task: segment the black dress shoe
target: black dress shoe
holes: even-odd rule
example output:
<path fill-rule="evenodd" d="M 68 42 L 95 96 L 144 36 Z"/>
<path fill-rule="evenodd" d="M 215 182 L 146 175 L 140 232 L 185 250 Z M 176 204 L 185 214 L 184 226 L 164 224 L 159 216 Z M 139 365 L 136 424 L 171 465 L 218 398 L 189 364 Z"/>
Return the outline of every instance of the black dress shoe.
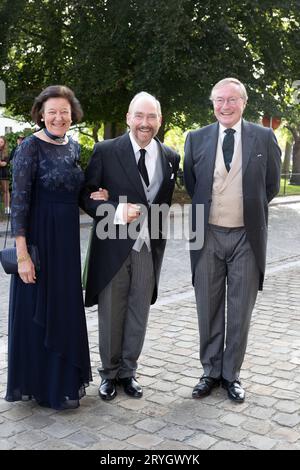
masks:
<path fill-rule="evenodd" d="M 135 398 L 141 398 L 143 394 L 142 388 L 136 380 L 135 377 L 129 377 L 127 378 L 120 378 L 119 380 L 120 382 L 123 386 L 124 392 L 129 396 Z"/>
<path fill-rule="evenodd" d="M 98 390 L 99 396 L 104 400 L 112 400 L 116 397 L 117 393 L 114 379 L 102 379 L 101 383 Z"/>
<path fill-rule="evenodd" d="M 201 398 L 210 395 L 211 392 L 213 388 L 218 387 L 220 384 L 220 379 L 218 379 L 203 375 L 200 379 L 198 384 L 194 387 L 192 394 L 193 399 L 194 398 Z"/>
<path fill-rule="evenodd" d="M 243 388 L 241 387 L 241 383 L 239 379 L 237 379 L 231 382 L 224 379 L 222 379 L 222 387 L 227 390 L 228 395 L 229 399 L 230 399 L 236 402 L 240 403 L 244 402 L 245 396 L 245 392 Z"/>

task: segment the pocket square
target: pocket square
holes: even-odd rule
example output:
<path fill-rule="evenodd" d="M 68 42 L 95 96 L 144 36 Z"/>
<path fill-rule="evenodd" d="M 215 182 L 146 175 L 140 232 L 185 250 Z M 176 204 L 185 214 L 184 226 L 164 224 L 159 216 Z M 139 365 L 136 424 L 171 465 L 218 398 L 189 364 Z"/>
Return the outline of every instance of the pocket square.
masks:
<path fill-rule="evenodd" d="M 264 156 L 260 153 L 258 155 L 257 153 L 257 158 Z"/>

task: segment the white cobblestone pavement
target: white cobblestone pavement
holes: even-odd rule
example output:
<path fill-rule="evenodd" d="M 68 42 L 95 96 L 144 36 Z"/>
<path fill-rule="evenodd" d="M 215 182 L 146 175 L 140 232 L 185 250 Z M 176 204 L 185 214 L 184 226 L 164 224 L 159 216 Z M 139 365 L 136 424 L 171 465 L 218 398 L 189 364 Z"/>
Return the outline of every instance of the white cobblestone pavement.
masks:
<path fill-rule="evenodd" d="M 190 393 L 202 372 L 198 356 L 199 345 L 194 296 L 190 281 L 189 256 L 183 240 L 169 240 L 164 261 L 159 300 L 151 309 L 148 330 L 137 376 L 144 389 L 144 397 L 139 400 L 130 399 L 120 389 L 114 402 L 104 403 L 98 396 L 99 377 L 96 370 L 99 363 L 98 353 L 97 312 L 95 307 L 86 309 L 94 380 L 77 410 L 60 412 L 39 407 L 32 402 L 8 403 L 4 401 L 7 366 L 7 318 L 9 277 L 0 270 L 0 449 L 91 449 L 96 450 L 175 449 L 186 450 L 219 449 L 300 449 L 300 209 L 300 198 L 280 198 L 270 206 L 270 219 L 267 274 L 263 293 L 259 294 L 253 315 L 247 351 L 241 377 L 246 393 L 246 401 L 242 404 L 231 403 L 223 389 L 215 389 L 211 395 L 201 400 L 193 400 Z M 82 252 L 85 253 L 89 231 L 86 216 L 82 216 Z M 0 223 L 0 232 L 4 230 L 4 223 Z"/>

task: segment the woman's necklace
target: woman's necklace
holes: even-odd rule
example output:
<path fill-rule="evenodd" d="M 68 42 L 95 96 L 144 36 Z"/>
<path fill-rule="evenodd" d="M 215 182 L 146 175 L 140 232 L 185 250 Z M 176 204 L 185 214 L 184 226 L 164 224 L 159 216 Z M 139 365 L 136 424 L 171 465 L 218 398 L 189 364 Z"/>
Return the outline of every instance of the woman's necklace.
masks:
<path fill-rule="evenodd" d="M 63 135 L 65 136 L 57 136 L 51 133 L 46 129 L 48 128 L 43 128 L 43 130 L 47 137 L 48 137 L 56 142 L 60 144 L 66 143 L 66 134 Z"/>

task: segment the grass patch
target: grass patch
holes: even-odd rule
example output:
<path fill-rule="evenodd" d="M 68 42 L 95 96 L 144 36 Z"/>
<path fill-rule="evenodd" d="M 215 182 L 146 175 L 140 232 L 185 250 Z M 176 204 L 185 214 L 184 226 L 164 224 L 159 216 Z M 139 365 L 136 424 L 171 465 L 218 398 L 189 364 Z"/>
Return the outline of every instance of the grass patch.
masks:
<path fill-rule="evenodd" d="M 281 182 L 279 196 L 299 195 L 300 195 L 300 185 L 291 185 L 289 184 L 289 180 L 285 180 L 282 178 L 281 177 Z"/>

